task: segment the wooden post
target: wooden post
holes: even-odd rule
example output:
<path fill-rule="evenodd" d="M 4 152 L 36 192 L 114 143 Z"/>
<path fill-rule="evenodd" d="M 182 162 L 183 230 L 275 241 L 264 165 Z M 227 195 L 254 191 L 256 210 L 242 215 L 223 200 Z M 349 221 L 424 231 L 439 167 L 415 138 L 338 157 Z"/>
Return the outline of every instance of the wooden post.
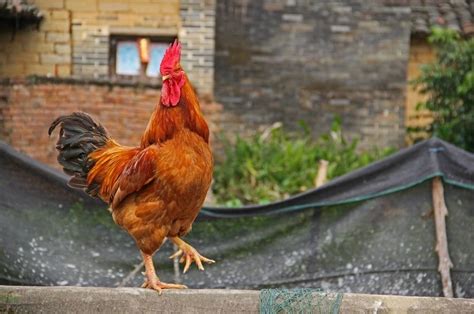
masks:
<path fill-rule="evenodd" d="M 436 236 L 437 241 L 435 250 L 437 251 L 439 259 L 439 265 L 438 269 L 440 273 L 442 282 L 443 294 L 446 297 L 453 297 L 453 288 L 450 273 L 450 269 L 453 265 L 449 255 L 448 248 L 445 216 L 447 216 L 448 212 L 445 202 L 443 184 L 440 177 L 435 177 L 432 182 L 432 197 L 433 201 Z"/>
<path fill-rule="evenodd" d="M 314 182 L 314 186 L 317 188 L 324 184 L 325 183 L 327 179 L 327 175 L 328 167 L 329 162 L 325 160 L 320 160 L 319 163 L 318 171 L 315 178 Z"/>

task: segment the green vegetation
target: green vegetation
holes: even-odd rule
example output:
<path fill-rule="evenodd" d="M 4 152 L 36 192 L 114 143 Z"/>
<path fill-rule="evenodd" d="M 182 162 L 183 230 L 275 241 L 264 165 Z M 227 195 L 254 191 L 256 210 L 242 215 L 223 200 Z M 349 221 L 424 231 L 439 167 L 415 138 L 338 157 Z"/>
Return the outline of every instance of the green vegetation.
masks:
<path fill-rule="evenodd" d="M 329 133 L 321 135 L 317 140 L 311 135 L 311 131 L 307 126 L 302 125 L 302 131 L 291 133 L 285 131 L 279 123 L 271 128 L 248 139 L 237 138 L 233 144 L 225 140 L 225 160 L 216 164 L 214 176 L 213 192 L 218 203 L 230 206 L 239 206 L 243 204 L 260 204 L 288 197 L 290 195 L 302 192 L 313 187 L 317 169 L 318 161 L 323 159 L 329 161 L 328 174 L 328 179 L 331 179 L 368 164 L 393 152 L 393 149 L 375 150 L 360 152 L 357 148 L 358 140 L 347 141 L 342 133 L 340 119 L 335 119 Z"/>
<path fill-rule="evenodd" d="M 434 114 L 434 121 L 426 131 L 469 151 L 474 152 L 474 38 L 464 40 L 460 38 L 459 34 L 453 31 L 439 28 L 434 28 L 428 41 L 436 47 L 437 59 L 434 63 L 423 66 L 421 76 L 412 83 L 421 87 L 421 92 L 428 95 L 428 101 L 419 104 L 417 108 L 425 108 L 431 110 Z"/>

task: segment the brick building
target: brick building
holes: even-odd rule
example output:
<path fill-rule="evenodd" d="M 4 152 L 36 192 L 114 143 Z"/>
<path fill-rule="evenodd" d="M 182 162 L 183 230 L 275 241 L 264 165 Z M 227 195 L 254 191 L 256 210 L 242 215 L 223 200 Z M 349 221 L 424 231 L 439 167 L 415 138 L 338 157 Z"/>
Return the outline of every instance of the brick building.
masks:
<path fill-rule="evenodd" d="M 388 5 L 383 1 L 346 0 L 342 1 L 234 1 L 234 5 L 218 2 L 216 40 L 217 38 L 216 69 L 229 69 L 225 71 L 216 71 L 216 96 L 224 105 L 224 112 L 229 124 L 236 120 L 235 129 L 244 132 L 244 126 L 250 123 L 267 124 L 275 120 L 295 125 L 300 119 L 313 127 L 316 132 L 327 131 L 335 115 L 341 116 L 346 134 L 361 137 L 363 145 L 375 144 L 400 146 L 403 142 L 404 126 L 403 109 L 410 28 L 410 8 L 403 5 Z M 233 86 L 234 81 L 241 82 L 237 87 Z M 225 35 L 233 31 L 232 38 Z M 244 113 L 241 107 L 248 108 Z"/>
<path fill-rule="evenodd" d="M 269 0 L 253 1 L 243 0 L 30 0 L 0 0 L 0 139 L 42 161 L 56 166 L 53 141 L 47 137 L 46 130 L 53 117 L 75 110 L 84 110 L 98 117 L 107 127 L 117 140 L 126 145 L 136 145 L 159 95 L 160 80 L 157 75 L 157 63 L 168 42 L 178 36 L 183 44 L 182 64 L 202 97 L 202 104 L 214 133 L 220 131 L 243 134 L 279 120 L 290 126 L 304 119 L 317 132 L 326 131 L 332 118 L 337 114 L 343 118 L 343 127 L 350 135 L 360 137 L 363 145 L 403 145 L 406 125 L 430 116 L 425 113 L 413 113 L 414 104 L 419 98 L 418 93 L 407 87 L 407 80 L 417 74 L 418 65 L 432 59 L 433 53 L 425 41 L 431 25 L 441 25 L 455 29 L 467 35 L 473 34 L 474 1 L 470 0 L 443 1 L 407 0 L 345 0 L 341 1 Z M 146 69 L 137 61 L 137 42 L 146 38 L 153 60 Z"/>
<path fill-rule="evenodd" d="M 404 144 L 406 126 L 425 124 L 432 118 L 428 112 L 415 112 L 415 106 L 422 96 L 407 83 L 419 74 L 419 65 L 433 61 L 434 54 L 426 39 L 432 26 L 448 27 L 468 36 L 474 34 L 474 0 L 377 0 L 311 1 L 289 0 L 257 1 L 240 0 L 236 1 L 218 1 L 216 16 L 216 78 L 215 89 L 216 99 L 224 105 L 222 124 L 241 133 L 255 129 L 247 127 L 279 121 L 291 124 L 300 120 L 306 121 L 317 133 L 326 131 L 335 115 L 342 116 L 345 133 L 359 137 L 364 146 L 368 147 L 374 144 L 400 146 Z"/>
<path fill-rule="evenodd" d="M 137 145 L 159 96 L 160 80 L 157 76 L 157 65 L 159 60 L 154 59 L 154 66 L 150 63 L 146 73 L 142 73 L 135 62 L 119 62 L 136 59 L 135 43 L 142 38 L 148 39 L 152 58 L 155 51 L 159 55 L 174 38 L 179 37 L 182 42 L 182 62 L 190 78 L 202 97 L 202 106 L 211 123 L 211 128 L 215 133 L 217 129 L 213 116 L 218 114 L 220 107 L 209 100 L 213 92 L 214 76 L 214 45 L 215 1 L 175 0 L 149 0 L 145 1 L 111 0 L 34 0 L 28 1 L 0 0 L 0 122 L 0 139 L 41 161 L 57 167 L 53 139 L 49 139 L 46 132 L 48 126 L 56 116 L 76 110 L 86 111 L 97 117 L 117 140 L 124 145 Z M 150 68 L 154 68 L 154 73 L 147 73 Z"/>

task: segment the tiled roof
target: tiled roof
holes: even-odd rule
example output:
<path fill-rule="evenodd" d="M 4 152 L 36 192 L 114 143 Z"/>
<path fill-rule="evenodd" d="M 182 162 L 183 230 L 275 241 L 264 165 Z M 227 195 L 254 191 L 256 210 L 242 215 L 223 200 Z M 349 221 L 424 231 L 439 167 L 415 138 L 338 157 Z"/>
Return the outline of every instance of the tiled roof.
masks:
<path fill-rule="evenodd" d="M 474 0 L 407 0 L 399 1 L 391 0 L 386 2 L 392 1 L 398 3 L 409 4 L 412 10 L 411 17 L 411 30 L 412 34 L 421 35 L 426 35 L 430 33 L 431 27 L 436 26 L 446 27 L 457 31 L 465 35 L 470 36 L 474 36 Z M 41 20 L 43 16 L 39 9 L 34 4 L 29 4 L 27 0 L 0 0 L 0 19 L 10 18 L 22 18 L 34 20 Z"/>
<path fill-rule="evenodd" d="M 26 0 L 0 0 L 0 19 L 13 19 L 30 20 L 37 21 L 41 20 L 43 16 L 39 9 L 33 4 L 29 4 Z"/>
<path fill-rule="evenodd" d="M 416 34 L 425 35 L 429 33 L 431 27 L 436 26 L 446 27 L 457 31 L 465 35 L 470 36 L 474 36 L 474 0 L 408 0 L 412 11 L 411 19 L 412 27 L 411 25 L 412 34 Z"/>

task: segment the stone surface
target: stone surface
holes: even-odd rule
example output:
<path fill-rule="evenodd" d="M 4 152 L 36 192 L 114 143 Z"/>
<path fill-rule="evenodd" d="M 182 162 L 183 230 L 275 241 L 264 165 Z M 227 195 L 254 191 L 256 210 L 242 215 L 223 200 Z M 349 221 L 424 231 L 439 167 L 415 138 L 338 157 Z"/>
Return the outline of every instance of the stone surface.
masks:
<path fill-rule="evenodd" d="M 0 286 L 0 312 L 36 313 L 41 312 L 52 313 L 56 312 L 67 313 L 90 313 L 94 312 L 107 313 L 237 313 L 259 313 L 259 292 L 248 290 L 165 290 L 160 297 L 155 291 L 135 288 L 92 288 L 70 287 L 28 287 Z M 472 313 L 474 309 L 474 299 L 459 299 L 391 296 L 354 294 L 344 294 L 342 301 L 340 313 Z M 333 300 L 335 295 L 329 295 L 329 301 Z"/>

